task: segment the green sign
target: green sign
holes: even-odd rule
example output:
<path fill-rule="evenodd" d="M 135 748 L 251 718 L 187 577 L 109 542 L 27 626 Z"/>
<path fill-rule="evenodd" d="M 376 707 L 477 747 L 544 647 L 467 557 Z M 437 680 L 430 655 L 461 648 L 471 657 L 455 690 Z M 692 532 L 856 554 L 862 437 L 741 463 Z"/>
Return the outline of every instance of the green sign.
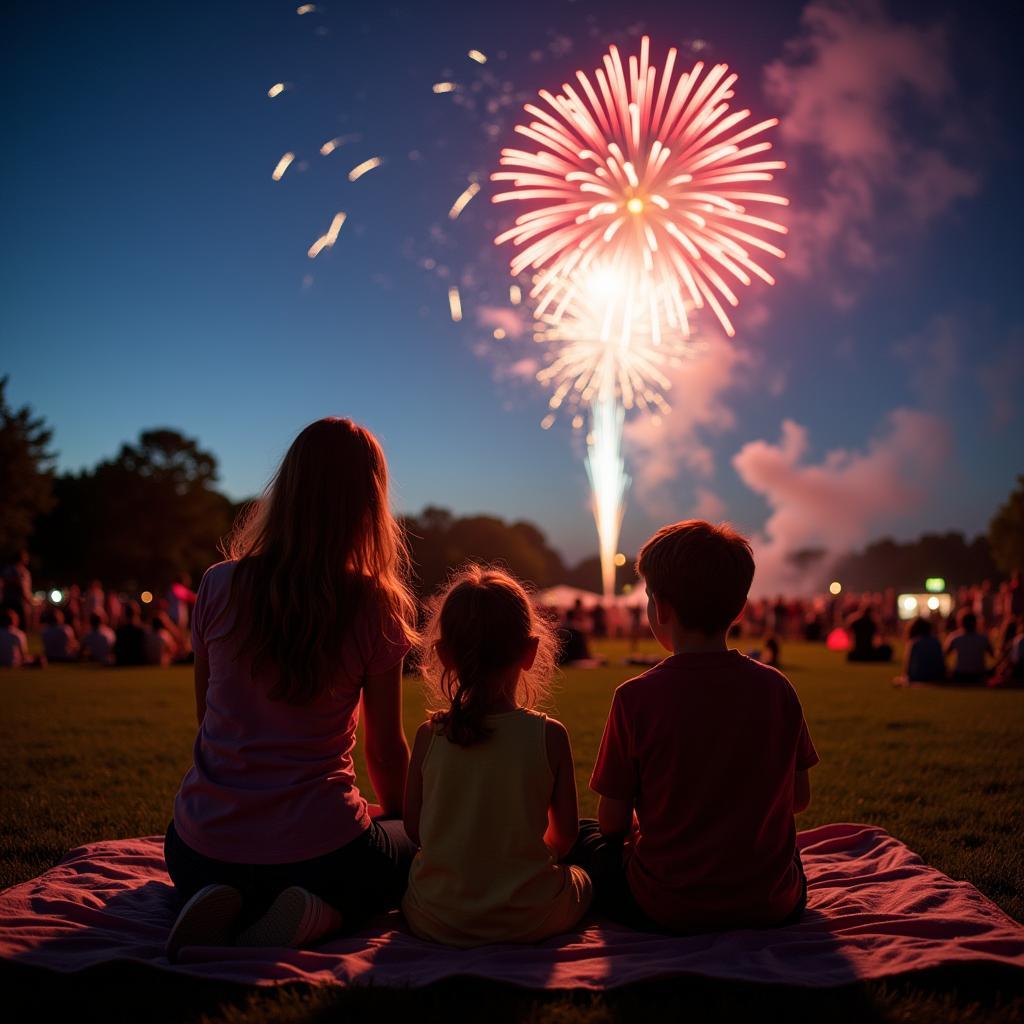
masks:
<path fill-rule="evenodd" d="M 930 593 L 940 593 L 945 591 L 946 587 L 946 582 L 944 578 L 938 577 L 927 578 L 925 582 L 925 589 Z"/>

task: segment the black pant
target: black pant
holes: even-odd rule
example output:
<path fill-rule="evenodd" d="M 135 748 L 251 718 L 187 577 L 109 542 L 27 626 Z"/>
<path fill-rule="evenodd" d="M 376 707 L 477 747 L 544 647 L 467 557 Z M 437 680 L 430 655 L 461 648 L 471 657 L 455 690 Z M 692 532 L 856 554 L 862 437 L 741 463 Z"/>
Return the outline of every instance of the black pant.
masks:
<path fill-rule="evenodd" d="M 264 912 L 280 892 L 291 886 L 300 886 L 323 899 L 342 914 L 347 925 L 358 923 L 373 914 L 398 907 L 405 891 L 409 869 L 416 850 L 400 821 L 375 819 L 363 834 L 343 847 L 314 859 L 286 864 L 236 864 L 208 858 L 189 847 L 178 835 L 172 821 L 165 836 L 165 856 L 168 872 L 183 902 L 207 885 L 217 883 L 233 886 L 242 893 L 245 919 L 254 920 Z"/>
<path fill-rule="evenodd" d="M 638 904 L 629 887 L 623 855 L 625 836 L 621 834 L 609 836 L 602 835 L 596 819 L 580 819 L 578 839 L 565 858 L 565 862 L 583 867 L 590 875 L 594 888 L 594 908 L 614 921 L 639 930 L 662 932 L 664 928 L 651 920 Z M 794 850 L 794 859 L 801 881 L 801 889 L 798 901 L 792 912 L 779 923 L 779 927 L 799 921 L 806 906 L 807 884 L 799 850 Z"/>

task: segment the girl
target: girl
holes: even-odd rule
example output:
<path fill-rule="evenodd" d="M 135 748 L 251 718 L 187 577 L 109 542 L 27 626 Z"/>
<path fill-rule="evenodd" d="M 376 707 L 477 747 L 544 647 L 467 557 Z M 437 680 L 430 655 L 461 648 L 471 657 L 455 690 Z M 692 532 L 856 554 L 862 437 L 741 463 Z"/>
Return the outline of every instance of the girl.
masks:
<path fill-rule="evenodd" d="M 435 713 L 417 732 L 407 784 L 404 819 L 408 835 L 422 846 L 413 863 L 402 908 L 413 931 L 421 937 L 463 948 L 497 942 L 533 942 L 573 928 L 587 910 L 591 899 L 591 880 L 581 868 L 558 864 L 574 844 L 578 832 L 577 799 L 572 754 L 565 726 L 531 709 L 550 684 L 556 649 L 553 628 L 536 614 L 520 583 L 503 571 L 471 565 L 452 581 L 434 607 L 424 650 L 423 675 L 447 707 Z"/>
<path fill-rule="evenodd" d="M 299 946 L 400 902 L 413 849 L 399 823 L 372 819 L 356 784 L 352 754 L 360 705 L 364 714 L 367 770 L 385 815 L 400 815 L 409 753 L 401 721 L 402 662 L 414 637 L 415 608 L 407 586 L 407 553 L 400 530 L 389 510 L 385 456 L 372 434 L 348 420 L 329 418 L 310 424 L 294 441 L 263 498 L 238 526 L 224 549 L 229 559 L 207 570 L 198 592 L 193 621 L 196 708 L 199 727 L 192 766 L 180 786 L 165 843 L 168 871 L 185 904 L 169 937 L 167 953 L 172 960 L 185 944 L 223 945 L 244 925 L 237 944 Z"/>

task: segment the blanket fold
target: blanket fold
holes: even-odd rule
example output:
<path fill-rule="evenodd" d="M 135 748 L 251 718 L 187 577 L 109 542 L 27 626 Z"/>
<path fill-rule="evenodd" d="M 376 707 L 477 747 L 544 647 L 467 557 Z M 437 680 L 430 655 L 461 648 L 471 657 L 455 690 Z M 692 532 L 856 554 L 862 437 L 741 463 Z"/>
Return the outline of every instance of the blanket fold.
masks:
<path fill-rule="evenodd" d="M 1024 968 L 1024 929 L 969 884 L 943 875 L 882 829 L 868 825 L 830 824 L 798 834 L 808 882 L 808 908 L 800 923 L 783 928 L 676 937 L 639 933 L 598 919 L 586 918 L 581 929 L 533 946 L 493 946 L 464 951 L 426 943 L 409 934 L 398 914 L 383 916 L 358 933 L 343 936 L 312 950 L 200 948 L 186 949 L 181 963 L 169 965 L 162 948 L 178 906 L 163 863 L 161 836 L 108 841 L 78 847 L 45 874 L 0 893 L 0 958 L 70 973 L 111 961 L 128 961 L 205 978 L 262 986 L 292 982 L 421 986 L 454 976 L 472 976 L 533 988 L 585 988 L 598 990 L 679 974 L 823 988 L 933 967 L 983 961 Z"/>

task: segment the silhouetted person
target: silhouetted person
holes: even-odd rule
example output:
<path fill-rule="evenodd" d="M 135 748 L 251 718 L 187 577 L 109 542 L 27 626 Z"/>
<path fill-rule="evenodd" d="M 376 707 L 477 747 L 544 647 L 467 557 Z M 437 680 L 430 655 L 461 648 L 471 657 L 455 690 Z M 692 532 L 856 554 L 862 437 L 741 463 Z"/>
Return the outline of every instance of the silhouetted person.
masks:
<path fill-rule="evenodd" d="M 580 627 L 580 614 L 575 605 L 567 614 L 565 623 L 559 632 L 562 645 L 560 649 L 558 661 L 560 665 L 568 664 L 573 662 L 589 660 L 591 656 L 586 635 Z"/>
<path fill-rule="evenodd" d="M 65 612 L 59 608 L 54 608 L 50 615 L 50 624 L 43 630 L 42 637 L 44 651 L 49 662 L 69 662 L 77 660 L 78 654 L 78 645 L 74 630 L 66 622 Z"/>
<path fill-rule="evenodd" d="M 591 609 L 592 635 L 595 637 L 602 638 L 608 636 L 607 615 L 606 610 L 602 604 L 598 603 Z"/>
<path fill-rule="evenodd" d="M 146 631 L 141 624 L 140 608 L 136 602 L 131 601 L 124 604 L 123 621 L 116 631 L 114 654 L 116 666 L 140 666 L 146 664 Z"/>
<path fill-rule="evenodd" d="M 849 624 L 849 630 L 853 637 L 853 646 L 846 657 L 849 662 L 882 662 L 891 660 L 893 651 L 891 645 L 876 643 L 878 628 L 873 609 L 866 602 L 858 615 L 853 618 Z"/>
<path fill-rule="evenodd" d="M 30 557 L 28 551 L 22 549 L 13 561 L 3 569 L 3 606 L 17 613 L 20 625 L 27 629 L 31 627 L 33 605 L 32 580 L 29 568 Z"/>
<path fill-rule="evenodd" d="M 948 637 L 946 642 L 945 653 L 954 657 L 952 681 L 963 684 L 975 684 L 983 682 L 988 676 L 986 657 L 994 655 L 988 636 L 977 631 L 977 616 L 972 611 L 962 611 L 959 616 L 959 629 Z"/>
<path fill-rule="evenodd" d="M 908 682 L 943 682 L 947 674 L 941 642 L 933 633 L 931 621 L 918 616 L 908 628 L 905 661 L 905 675 Z"/>
<path fill-rule="evenodd" d="M 101 665 L 110 665 L 113 661 L 116 638 L 114 632 L 106 623 L 105 613 L 101 610 L 96 610 L 90 616 L 90 629 L 83 638 L 82 643 L 83 650 L 90 659 Z"/>

